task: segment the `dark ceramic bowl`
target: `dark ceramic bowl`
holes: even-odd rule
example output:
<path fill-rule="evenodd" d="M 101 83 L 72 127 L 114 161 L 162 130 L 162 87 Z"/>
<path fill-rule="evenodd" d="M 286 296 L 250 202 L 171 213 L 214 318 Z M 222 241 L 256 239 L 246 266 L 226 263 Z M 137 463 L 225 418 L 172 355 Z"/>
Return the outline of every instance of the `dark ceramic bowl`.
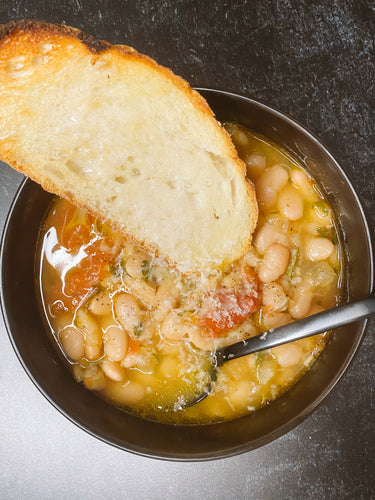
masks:
<path fill-rule="evenodd" d="M 290 430 L 310 414 L 322 401 L 338 382 L 357 350 L 365 328 L 365 321 L 343 327 L 333 333 L 326 347 L 313 366 L 289 392 L 257 412 L 233 421 L 205 426 L 176 426 L 154 423 L 135 417 L 108 404 L 75 382 L 47 335 L 37 304 L 34 269 L 34 256 L 40 223 L 52 197 L 36 184 L 26 179 L 21 186 L 12 205 L 3 234 L 1 256 L 1 303 L 6 324 L 12 344 L 25 370 L 41 392 L 67 418 L 92 435 L 110 444 L 140 455 L 173 460 L 206 460 L 230 456 L 254 449 L 275 439 Z M 359 201 L 350 183 L 340 167 L 322 144 L 307 130 L 290 118 L 271 108 L 254 100 L 223 92 L 200 89 L 220 120 L 236 121 L 266 136 L 282 146 L 296 156 L 319 183 L 335 211 L 342 237 L 344 250 L 345 282 L 344 301 L 359 299 L 371 292 L 373 270 L 371 244 L 367 224 Z"/>

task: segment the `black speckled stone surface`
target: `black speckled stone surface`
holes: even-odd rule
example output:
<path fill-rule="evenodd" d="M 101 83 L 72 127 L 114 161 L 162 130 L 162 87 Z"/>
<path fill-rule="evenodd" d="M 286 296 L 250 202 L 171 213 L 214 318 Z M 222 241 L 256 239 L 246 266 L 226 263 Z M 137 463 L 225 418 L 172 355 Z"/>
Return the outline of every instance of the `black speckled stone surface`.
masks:
<path fill-rule="evenodd" d="M 247 0 L 206 2 L 193 0 L 138 1 L 80 0 L 0 0 L 0 23 L 27 17 L 68 24 L 110 41 L 131 45 L 169 67 L 196 86 L 223 89 L 260 99 L 291 115 L 314 131 L 332 151 L 347 173 L 362 200 L 373 237 L 375 233 L 375 119 L 374 104 L 375 60 L 374 55 L 375 3 L 363 0 L 302 1 L 290 0 Z M 354 361 L 339 385 L 316 412 L 290 433 L 263 448 L 234 458 L 198 464 L 168 463 L 134 456 L 106 445 L 85 434 L 57 413 L 38 392 L 20 367 L 0 320 L 1 361 L 0 366 L 0 498 L 53 498 L 216 499 L 375 499 L 374 464 L 374 321 L 370 322 L 367 334 Z M 0 230 L 21 176 L 2 163 L 0 167 Z"/>

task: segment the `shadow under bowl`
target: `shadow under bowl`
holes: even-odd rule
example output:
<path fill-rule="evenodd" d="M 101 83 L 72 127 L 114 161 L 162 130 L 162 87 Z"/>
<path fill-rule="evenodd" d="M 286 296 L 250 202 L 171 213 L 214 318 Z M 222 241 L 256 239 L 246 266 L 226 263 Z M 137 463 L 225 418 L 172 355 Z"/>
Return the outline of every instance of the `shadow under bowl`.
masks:
<path fill-rule="evenodd" d="M 233 421 L 203 426 L 176 426 L 146 421 L 110 405 L 75 381 L 53 345 L 43 323 L 38 306 L 35 282 L 35 252 L 40 224 L 52 197 L 31 180 L 25 180 L 15 196 L 4 230 L 1 248 L 1 305 L 10 340 L 21 363 L 32 381 L 53 406 L 74 423 L 92 435 L 110 444 L 133 453 L 161 459 L 190 461 L 216 459 L 234 455 L 257 448 L 277 438 L 291 429 L 304 419 L 319 405 L 340 379 L 358 347 L 365 328 L 365 321 L 342 327 L 332 334 L 325 348 L 310 370 L 285 394 L 259 411 Z M 372 290 L 373 262 L 369 231 L 361 205 L 347 177 L 331 155 L 315 136 L 291 118 L 255 100 L 216 90 L 198 89 L 206 99 L 220 121 L 236 121 L 271 139 L 295 156 L 318 182 L 334 210 L 341 235 L 344 254 L 344 301 L 361 299 Z"/>

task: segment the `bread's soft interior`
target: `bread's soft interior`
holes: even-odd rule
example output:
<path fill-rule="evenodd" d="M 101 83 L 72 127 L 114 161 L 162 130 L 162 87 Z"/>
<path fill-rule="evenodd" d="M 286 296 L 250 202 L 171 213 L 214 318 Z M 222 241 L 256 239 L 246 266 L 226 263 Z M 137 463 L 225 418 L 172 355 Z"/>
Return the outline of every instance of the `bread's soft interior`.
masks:
<path fill-rule="evenodd" d="M 242 167 L 224 132 L 217 126 L 204 102 L 181 81 L 145 58 L 113 48 L 98 54 L 91 53 L 84 44 L 74 38 L 58 43 L 52 37 L 35 42 L 32 38 L 19 42 L 18 51 L 6 46 L 0 48 L 0 157 L 38 181 L 46 188 L 66 197 L 102 216 L 145 247 L 166 256 L 168 260 L 187 269 L 202 266 L 212 267 L 237 258 L 247 249 L 256 218 L 252 189 L 244 179 Z M 9 49 L 14 51 L 10 55 L 5 52 Z"/>

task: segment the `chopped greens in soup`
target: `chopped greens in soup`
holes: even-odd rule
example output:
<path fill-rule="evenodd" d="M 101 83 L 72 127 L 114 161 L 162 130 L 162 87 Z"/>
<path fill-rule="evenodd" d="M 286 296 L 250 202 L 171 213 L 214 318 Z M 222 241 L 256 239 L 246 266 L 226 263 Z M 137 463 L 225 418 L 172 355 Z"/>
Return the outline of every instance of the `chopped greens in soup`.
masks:
<path fill-rule="evenodd" d="M 304 374 L 324 347 L 328 334 L 322 334 L 228 362 L 220 369 L 214 390 L 203 402 L 186 409 L 183 404 L 201 392 L 209 382 L 214 350 L 334 306 L 339 300 L 341 270 L 340 249 L 332 210 L 314 181 L 293 158 L 275 144 L 237 124 L 230 123 L 226 126 L 247 168 L 247 174 L 256 186 L 260 212 L 251 250 L 238 261 L 203 276 L 184 276 L 161 260 L 147 254 L 86 212 L 61 199 L 54 199 L 45 219 L 39 242 L 39 283 L 43 309 L 53 337 L 71 368 L 75 379 L 115 405 L 148 419 L 179 424 L 199 424 L 233 419 L 260 408 L 282 394 Z"/>

